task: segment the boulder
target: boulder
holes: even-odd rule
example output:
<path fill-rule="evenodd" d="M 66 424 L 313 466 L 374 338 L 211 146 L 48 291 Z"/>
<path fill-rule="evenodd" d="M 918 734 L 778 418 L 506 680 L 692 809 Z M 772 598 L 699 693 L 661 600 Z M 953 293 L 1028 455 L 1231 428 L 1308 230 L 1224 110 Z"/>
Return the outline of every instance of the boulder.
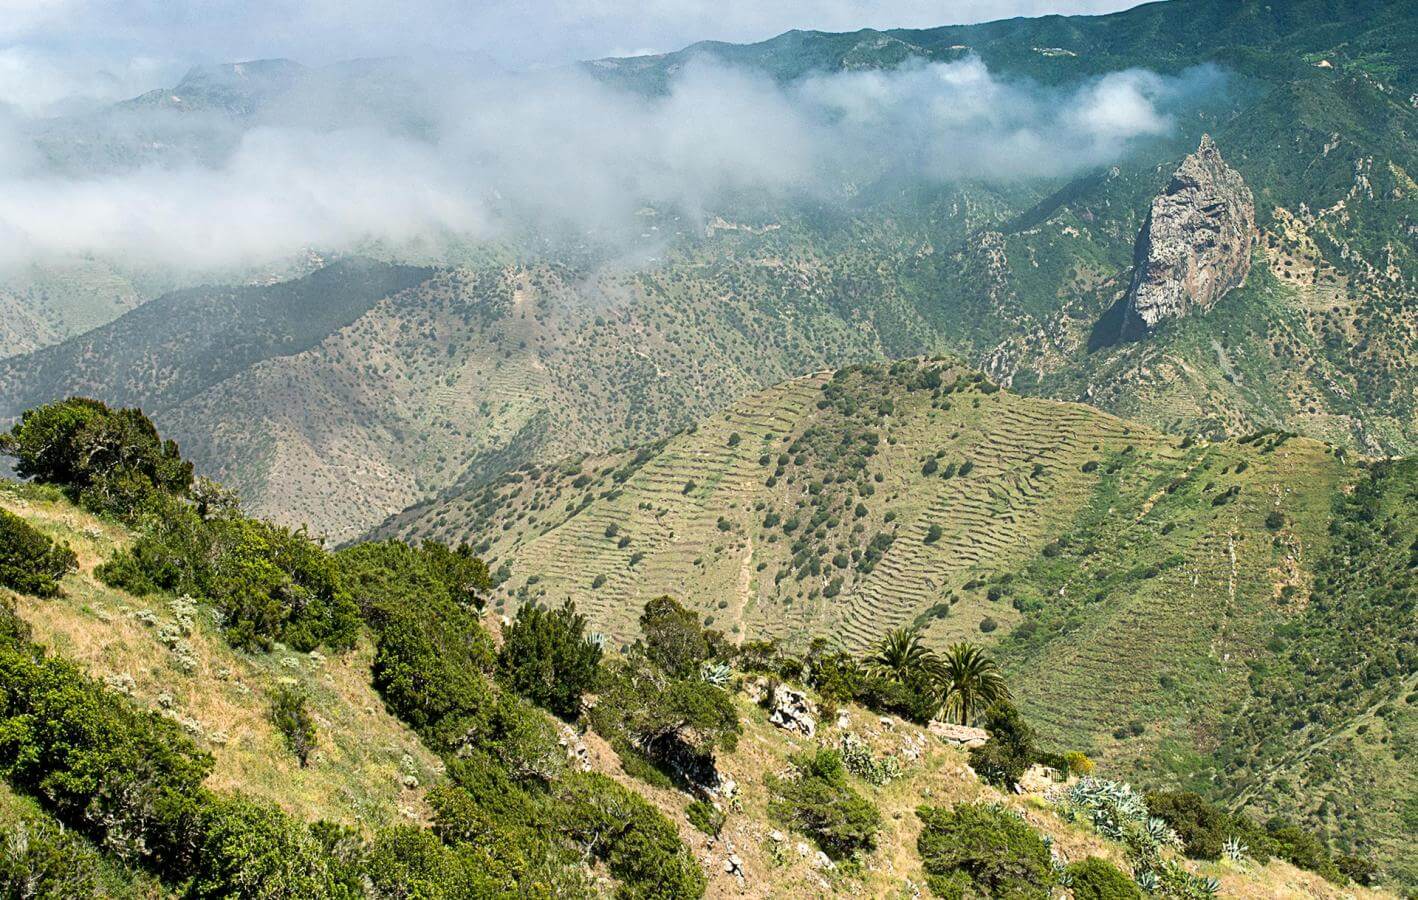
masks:
<path fill-rule="evenodd" d="M 811 737 L 815 734 L 817 710 L 815 704 L 805 693 L 793 689 L 783 684 L 779 684 L 774 687 L 769 704 L 769 721 L 778 727 L 801 734 L 806 737 Z"/>

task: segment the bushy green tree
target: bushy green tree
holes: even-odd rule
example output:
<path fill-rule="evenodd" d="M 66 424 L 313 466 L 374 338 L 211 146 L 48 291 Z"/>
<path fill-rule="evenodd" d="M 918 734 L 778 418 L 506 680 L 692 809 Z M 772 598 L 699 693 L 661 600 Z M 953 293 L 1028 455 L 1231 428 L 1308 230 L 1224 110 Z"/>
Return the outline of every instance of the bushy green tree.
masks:
<path fill-rule="evenodd" d="M 695 613 L 683 607 L 679 602 L 668 596 L 662 596 L 646 603 L 639 622 L 644 639 L 645 653 L 650 660 L 666 672 L 677 677 L 697 675 L 700 665 L 711 656 L 710 642 Z"/>
<path fill-rule="evenodd" d="M 330 860 L 305 823 L 293 819 L 278 808 L 239 797 L 214 797 L 204 808 L 198 824 L 197 874 L 188 893 L 197 898 L 251 897 L 357 897 L 350 886 L 339 885 Z"/>
<path fill-rule="evenodd" d="M 673 678 L 641 655 L 633 653 L 628 659 L 608 661 L 602 668 L 598 700 L 590 716 L 594 728 L 621 751 L 636 751 L 692 782 L 712 771 L 715 752 L 735 748 L 741 731 L 737 710 L 728 692 L 699 678 Z"/>
<path fill-rule="evenodd" d="M 192 465 L 181 458 L 176 442 L 161 439 L 153 423 L 138 409 L 112 409 L 100 401 L 75 397 L 26 411 L 8 433 L 0 436 L 0 450 L 16 459 L 15 471 L 22 477 L 63 486 L 72 497 L 96 512 L 131 515 L 158 493 L 185 494 L 193 479 Z"/>
<path fill-rule="evenodd" d="M 53 541 L 21 518 L 5 510 L 0 510 L 0 585 L 21 592 L 43 597 L 54 596 L 60 592 L 59 580 L 78 565 L 76 556 L 67 545 Z"/>
<path fill-rule="evenodd" d="M 499 676 L 511 689 L 564 718 L 574 718 L 579 714 L 582 695 L 594 688 L 602 652 L 601 647 L 586 634 L 586 620 L 568 598 L 563 606 L 549 611 L 530 603 L 522 605 L 510 626 L 504 629 L 498 664 Z"/>
<path fill-rule="evenodd" d="M 816 752 L 797 755 L 791 759 L 796 773 L 788 777 L 768 776 L 767 783 L 771 794 L 770 813 L 790 827 L 807 835 L 831 858 L 841 859 L 874 849 L 881 824 L 880 813 L 873 804 L 854 790 L 848 783 L 844 764 L 837 750 L 819 748 Z"/>
<path fill-rule="evenodd" d="M 979 803 L 964 803 L 951 808 L 920 807 L 916 812 L 924 825 L 917 843 L 929 886 L 936 895 L 944 898 L 1009 897 L 1024 900 L 1046 900 L 1057 878 L 1051 864 L 1050 852 L 1042 837 L 1016 814 L 1000 807 Z"/>
<path fill-rule="evenodd" d="M 998 703 L 986 711 L 983 724 L 991 737 L 987 743 L 970 751 L 970 764 L 986 781 L 1003 787 L 1012 788 L 1034 760 L 1037 754 L 1033 730 L 1027 724 L 1017 709 L 1010 703 Z"/>

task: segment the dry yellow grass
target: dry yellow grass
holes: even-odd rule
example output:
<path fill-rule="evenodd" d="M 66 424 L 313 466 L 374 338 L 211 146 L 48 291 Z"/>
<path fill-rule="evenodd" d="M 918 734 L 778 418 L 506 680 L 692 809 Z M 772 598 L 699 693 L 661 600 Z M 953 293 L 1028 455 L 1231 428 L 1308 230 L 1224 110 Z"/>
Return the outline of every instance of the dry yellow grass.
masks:
<path fill-rule="evenodd" d="M 208 785 L 219 790 L 240 790 L 274 802 L 305 819 L 326 819 L 366 830 L 395 821 L 426 819 L 424 789 L 441 776 L 441 764 L 410 731 L 387 712 L 370 683 L 372 648 L 366 639 L 352 652 L 330 657 L 280 650 L 263 654 L 240 653 L 228 647 L 213 623 L 211 610 L 199 604 L 190 609 L 158 597 L 138 598 L 101 584 L 92 569 L 129 539 L 124 529 L 91 517 L 65 501 L 7 485 L 0 489 L 0 505 L 75 549 L 80 570 L 64 579 L 64 597 L 47 600 L 17 595 L 19 613 L 32 626 L 36 640 L 137 700 L 175 719 L 216 761 Z M 298 682 L 308 689 L 318 728 L 318 746 L 307 767 L 301 768 L 267 718 L 270 692 L 281 682 Z"/>

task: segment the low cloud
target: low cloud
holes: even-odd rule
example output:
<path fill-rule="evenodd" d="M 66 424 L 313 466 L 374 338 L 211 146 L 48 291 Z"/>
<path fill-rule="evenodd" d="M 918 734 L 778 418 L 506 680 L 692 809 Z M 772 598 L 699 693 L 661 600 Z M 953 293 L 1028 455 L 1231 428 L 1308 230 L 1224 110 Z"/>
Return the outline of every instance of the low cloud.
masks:
<path fill-rule="evenodd" d="M 678 73 L 665 94 L 649 97 L 611 87 L 575 69 L 492 77 L 413 69 L 362 80 L 342 71 L 310 79 L 250 117 L 144 108 L 62 120 L 40 120 L 0 108 L 0 268 L 93 255 L 131 263 L 208 269 L 274 260 L 307 247 L 342 249 L 373 241 L 393 245 L 450 235 L 486 240 L 523 226 L 602 232 L 628 226 L 645 203 L 695 217 L 744 192 L 782 201 L 839 198 L 845 186 L 889 174 L 933 183 L 1061 176 L 1118 160 L 1139 140 L 1167 134 L 1190 97 L 1222 88 L 1223 75 L 1208 67 L 1170 76 L 1130 69 L 1061 89 L 1000 77 L 974 58 L 958 62 L 816 76 L 785 86 L 750 72 L 697 62 Z"/>

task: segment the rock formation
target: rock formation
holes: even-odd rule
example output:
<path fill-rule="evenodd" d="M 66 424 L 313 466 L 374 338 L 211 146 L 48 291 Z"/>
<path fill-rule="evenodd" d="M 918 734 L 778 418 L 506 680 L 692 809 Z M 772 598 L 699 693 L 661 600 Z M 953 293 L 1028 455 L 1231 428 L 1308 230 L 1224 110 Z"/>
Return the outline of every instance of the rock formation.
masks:
<path fill-rule="evenodd" d="M 1136 243 L 1134 273 L 1126 296 L 1121 333 L 1123 340 L 1137 340 L 1149 334 L 1161 321 L 1183 317 L 1194 308 L 1208 309 L 1231 289 L 1243 283 L 1249 270 L 1255 222 L 1253 195 L 1238 172 L 1226 164 L 1210 135 L 1204 135 L 1196 152 L 1186 157 L 1174 174 L 1166 190 L 1153 200 L 1149 215 Z"/>

